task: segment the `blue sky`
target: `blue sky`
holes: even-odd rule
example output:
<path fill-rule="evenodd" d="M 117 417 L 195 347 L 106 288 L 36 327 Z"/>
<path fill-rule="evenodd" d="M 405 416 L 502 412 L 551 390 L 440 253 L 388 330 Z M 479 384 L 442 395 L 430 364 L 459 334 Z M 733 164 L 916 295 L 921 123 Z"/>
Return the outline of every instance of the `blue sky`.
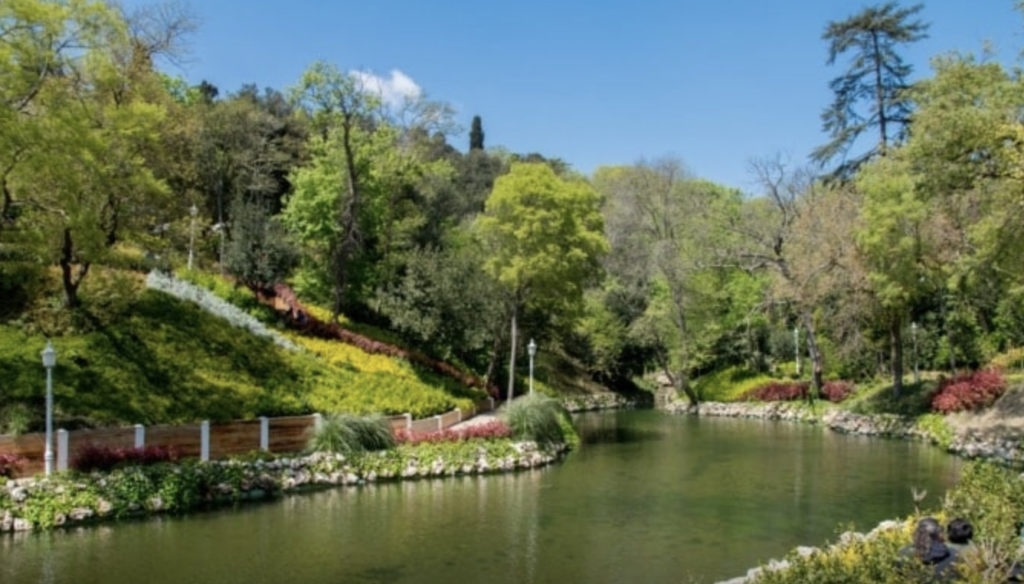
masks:
<path fill-rule="evenodd" d="M 696 176 L 752 191 L 747 161 L 780 153 L 799 163 L 824 140 L 818 115 L 831 99 L 827 82 L 842 71 L 842 63 L 828 68 L 821 34 L 828 21 L 846 18 L 869 3 L 843 0 L 747 0 L 628 2 L 595 0 L 490 2 L 367 0 L 357 1 L 191 0 L 201 26 L 190 42 L 192 55 L 183 69 L 169 69 L 194 83 L 206 78 L 227 93 L 247 82 L 286 90 L 314 60 L 323 59 L 345 70 L 369 70 L 388 80 L 396 69 L 434 99 L 451 103 L 465 132 L 449 140 L 463 150 L 471 116 L 482 115 L 487 145 L 560 157 L 585 174 L 604 164 L 624 164 L 669 155 L 681 158 Z M 1009 0 L 944 0 L 927 2 L 920 17 L 931 24 L 930 37 L 904 51 L 917 76 L 927 75 L 929 57 L 953 50 L 980 53 L 986 39 L 994 43 L 997 58 L 1010 64 L 1024 46 L 1024 20 Z M 142 0 L 127 0 L 127 6 L 147 3 Z"/>

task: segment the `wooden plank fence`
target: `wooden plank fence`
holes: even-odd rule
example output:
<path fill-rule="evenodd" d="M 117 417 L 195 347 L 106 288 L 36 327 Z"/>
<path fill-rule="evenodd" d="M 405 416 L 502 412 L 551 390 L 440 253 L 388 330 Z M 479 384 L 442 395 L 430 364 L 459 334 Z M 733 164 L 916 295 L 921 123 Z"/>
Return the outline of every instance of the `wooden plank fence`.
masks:
<path fill-rule="evenodd" d="M 82 450 L 88 447 L 127 448 L 150 446 L 174 447 L 183 456 L 203 460 L 220 459 L 257 450 L 279 453 L 299 452 L 306 448 L 322 419 L 320 413 L 314 415 L 268 418 L 212 424 L 208 422 L 175 426 L 167 425 L 90 429 L 70 431 L 59 429 L 55 432 L 54 454 L 57 470 L 65 470 Z M 25 460 L 20 476 L 30 476 L 44 471 L 45 436 L 44 432 L 19 435 L 0 435 L 0 453 L 17 455 Z M 388 417 L 393 429 L 406 429 L 415 432 L 430 432 L 446 429 L 481 412 L 494 410 L 494 399 L 488 398 L 466 411 L 457 410 L 415 421 L 410 414 Z"/>

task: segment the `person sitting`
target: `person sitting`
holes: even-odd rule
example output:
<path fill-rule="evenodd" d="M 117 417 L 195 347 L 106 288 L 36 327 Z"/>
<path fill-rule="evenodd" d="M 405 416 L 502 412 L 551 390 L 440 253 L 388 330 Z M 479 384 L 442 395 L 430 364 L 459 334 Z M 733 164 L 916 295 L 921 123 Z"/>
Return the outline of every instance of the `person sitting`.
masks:
<path fill-rule="evenodd" d="M 971 523 L 961 518 L 956 518 L 949 522 L 947 526 L 947 546 L 958 554 L 962 554 L 973 546 L 973 527 Z"/>
<path fill-rule="evenodd" d="M 942 535 L 943 529 L 937 520 L 930 516 L 920 520 L 913 535 L 913 543 L 900 551 L 901 561 L 911 557 L 923 564 L 932 568 L 932 582 L 946 582 L 951 581 L 957 577 L 955 565 L 958 561 L 958 554 L 944 543 Z"/>

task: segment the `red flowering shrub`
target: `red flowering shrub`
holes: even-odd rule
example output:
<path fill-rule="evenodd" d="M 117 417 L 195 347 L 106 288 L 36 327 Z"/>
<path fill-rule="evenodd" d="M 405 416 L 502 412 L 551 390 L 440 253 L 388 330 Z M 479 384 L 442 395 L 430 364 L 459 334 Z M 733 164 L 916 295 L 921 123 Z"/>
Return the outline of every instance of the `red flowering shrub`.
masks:
<path fill-rule="evenodd" d="M 0 477 L 12 478 L 17 471 L 21 469 L 25 461 L 25 459 L 15 454 L 0 453 Z"/>
<path fill-rule="evenodd" d="M 745 393 L 741 397 L 742 400 L 751 401 L 786 401 L 800 399 L 806 397 L 809 385 L 805 382 L 787 382 L 773 381 L 769 383 L 755 388 Z"/>
<path fill-rule="evenodd" d="M 851 395 L 855 386 L 852 382 L 838 380 L 825 382 L 822 391 L 822 397 L 833 403 L 839 403 Z"/>
<path fill-rule="evenodd" d="M 932 409 L 945 414 L 960 411 L 978 409 L 989 405 L 1002 395 L 1006 388 L 1006 383 L 1001 373 L 996 370 L 989 369 L 970 373 L 959 374 L 949 379 L 941 380 L 939 387 L 932 396 Z"/>
<path fill-rule="evenodd" d="M 395 436 L 398 443 L 418 444 L 425 442 L 453 442 L 476 438 L 504 438 L 511 435 L 511 430 L 505 423 L 499 420 L 495 420 L 480 424 L 472 425 L 459 430 L 446 429 L 432 432 L 414 432 L 404 429 L 395 430 Z"/>
<path fill-rule="evenodd" d="M 149 465 L 161 462 L 175 461 L 180 458 L 180 453 L 176 447 L 154 446 L 148 446 L 140 448 L 116 448 L 88 445 L 79 451 L 71 462 L 71 467 L 82 472 L 103 471 L 108 471 L 118 465 Z"/>

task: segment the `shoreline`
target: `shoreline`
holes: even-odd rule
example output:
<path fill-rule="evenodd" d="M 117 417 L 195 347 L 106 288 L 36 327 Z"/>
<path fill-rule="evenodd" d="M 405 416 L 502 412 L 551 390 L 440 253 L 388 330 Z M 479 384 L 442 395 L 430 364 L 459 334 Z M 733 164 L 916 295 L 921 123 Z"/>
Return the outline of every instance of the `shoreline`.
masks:
<path fill-rule="evenodd" d="M 0 535 L 81 526 L 127 519 L 136 519 L 168 514 L 182 515 L 222 508 L 228 505 L 271 500 L 287 495 L 322 489 L 431 478 L 486 475 L 536 469 L 555 463 L 569 451 L 567 443 L 543 447 L 532 441 L 465 442 L 450 447 L 450 452 L 438 452 L 438 448 L 418 448 L 363 453 L 355 456 L 318 452 L 309 455 L 261 460 L 188 461 L 118 468 L 104 473 L 64 473 L 49 477 L 38 477 L 7 480 L 0 491 Z"/>
<path fill-rule="evenodd" d="M 702 402 L 697 413 L 688 403 L 681 401 L 672 401 L 664 409 L 673 414 L 740 418 L 797 422 L 819 425 L 839 433 L 868 436 L 926 441 L 952 454 L 966 458 L 990 461 L 1013 468 L 1024 468 L 1024 434 L 987 435 L 975 430 L 959 432 L 949 427 L 949 435 L 940 435 L 914 418 L 892 414 L 857 414 L 822 404 L 817 411 L 808 410 L 802 403 L 790 402 Z"/>

